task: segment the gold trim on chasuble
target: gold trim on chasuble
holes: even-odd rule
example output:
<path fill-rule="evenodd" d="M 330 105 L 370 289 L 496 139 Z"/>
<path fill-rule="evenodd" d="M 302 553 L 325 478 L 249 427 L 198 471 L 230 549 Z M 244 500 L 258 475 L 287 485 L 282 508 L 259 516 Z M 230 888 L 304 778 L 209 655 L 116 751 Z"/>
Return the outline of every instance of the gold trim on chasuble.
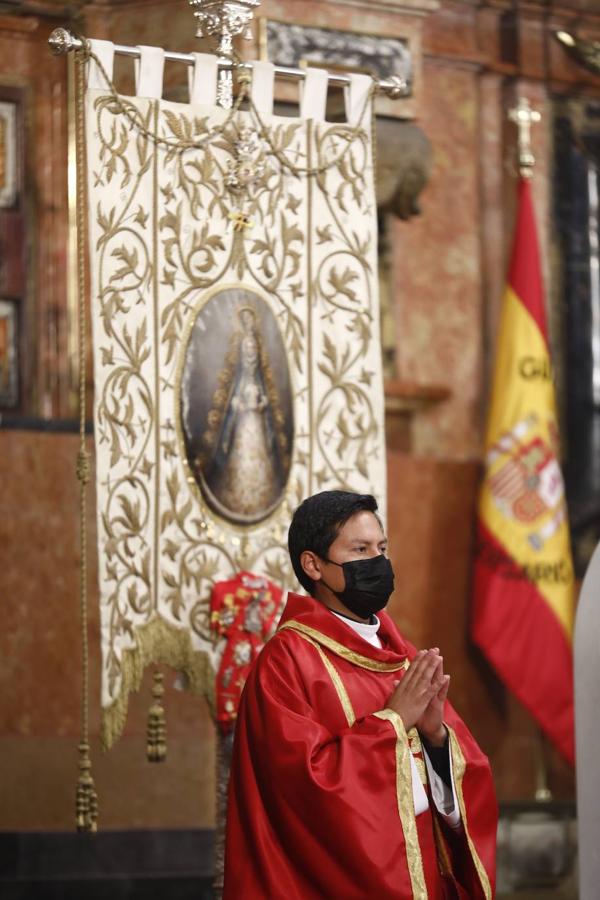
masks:
<path fill-rule="evenodd" d="M 376 717 L 390 722 L 396 733 L 396 787 L 398 811 L 405 840 L 407 862 L 414 900 L 427 900 L 428 895 L 426 885 L 418 836 L 412 788 L 412 774 L 410 762 L 411 753 L 407 734 L 401 716 L 393 710 L 385 709 L 374 713 Z"/>
<path fill-rule="evenodd" d="M 331 679 L 343 709 L 349 728 L 354 725 L 356 718 L 350 699 L 339 673 L 333 664 L 316 641 L 304 634 L 300 633 L 300 636 L 306 641 L 315 647 Z"/>
<path fill-rule="evenodd" d="M 421 782 L 425 787 L 428 783 L 428 778 L 426 766 L 424 759 L 424 752 L 420 736 L 415 726 L 408 730 L 407 735 L 410 750 L 412 754 Z"/>
<path fill-rule="evenodd" d="M 367 670 L 379 672 L 392 672 L 407 669 L 409 664 L 407 659 L 400 663 L 385 663 L 374 660 L 349 649 L 334 639 L 309 626 L 294 620 L 290 620 L 279 627 L 278 632 L 287 629 L 292 629 L 301 635 L 309 638 L 351 663 Z"/>
<path fill-rule="evenodd" d="M 466 810 L 462 787 L 462 783 L 466 768 L 466 762 L 460 745 L 454 731 L 450 726 L 446 726 L 449 733 L 455 787 L 463 825 L 469 848 L 486 900 L 492 900 L 492 893 L 489 878 L 478 854 L 469 832 Z"/>
<path fill-rule="evenodd" d="M 396 789 L 398 812 L 405 842 L 407 862 L 414 900 L 427 900 L 427 893 L 417 829 L 412 788 L 412 777 L 409 741 L 401 717 L 393 710 L 385 709 L 372 714 L 380 719 L 390 721 L 396 733 Z M 356 717 L 349 697 L 340 674 L 325 653 L 313 635 L 318 636 L 323 645 L 354 663 L 350 656 L 384 668 L 378 671 L 395 671 L 406 667 L 405 663 L 397 665 L 378 663 L 351 651 L 312 628 L 291 620 L 279 629 L 290 628 L 315 647 L 331 679 L 350 728 L 355 723 Z M 371 668 L 363 663 L 362 668 Z M 336 649 L 329 646 L 330 641 Z"/>

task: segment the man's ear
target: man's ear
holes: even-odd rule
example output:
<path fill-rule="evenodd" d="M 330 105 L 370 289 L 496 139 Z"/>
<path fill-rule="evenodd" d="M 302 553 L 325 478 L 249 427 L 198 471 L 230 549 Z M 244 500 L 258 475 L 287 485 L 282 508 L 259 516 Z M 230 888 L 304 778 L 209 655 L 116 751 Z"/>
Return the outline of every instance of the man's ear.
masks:
<path fill-rule="evenodd" d="M 300 559 L 300 563 L 304 571 L 313 582 L 319 581 L 322 577 L 320 569 L 320 561 L 318 556 L 313 551 L 306 550 L 301 553 Z"/>

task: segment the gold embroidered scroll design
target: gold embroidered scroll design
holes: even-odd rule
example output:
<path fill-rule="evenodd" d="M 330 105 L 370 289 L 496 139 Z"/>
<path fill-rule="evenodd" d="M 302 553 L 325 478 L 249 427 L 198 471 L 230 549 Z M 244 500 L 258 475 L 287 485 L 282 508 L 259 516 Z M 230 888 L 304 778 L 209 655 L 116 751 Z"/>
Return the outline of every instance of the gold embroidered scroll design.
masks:
<path fill-rule="evenodd" d="M 317 186 L 323 201 L 323 213 L 316 228 L 316 240 L 313 250 L 315 305 L 320 321 L 320 339 L 316 349 L 319 371 L 326 381 L 327 387 L 320 392 L 315 417 L 315 427 L 322 464 L 316 476 L 320 486 L 334 479 L 342 489 L 352 489 L 349 484 L 356 482 L 357 474 L 366 480 L 365 490 L 376 493 L 376 486 L 368 485 L 372 456 L 378 453 L 380 423 L 373 404 L 373 387 L 379 388 L 377 374 L 367 363 L 373 341 L 379 344 L 378 303 L 374 274 L 376 259 L 372 233 L 357 231 L 353 216 L 348 215 L 349 208 L 366 217 L 373 214 L 373 198 L 368 189 L 366 178 L 371 171 L 370 142 L 367 134 L 361 134 L 353 142 L 351 152 L 334 166 L 323 171 L 317 178 Z M 339 145 L 348 139 L 341 127 L 317 126 L 315 130 L 316 163 L 319 167 L 336 156 Z M 330 335 L 339 335 L 342 321 L 350 337 L 347 342 L 334 341 Z"/>

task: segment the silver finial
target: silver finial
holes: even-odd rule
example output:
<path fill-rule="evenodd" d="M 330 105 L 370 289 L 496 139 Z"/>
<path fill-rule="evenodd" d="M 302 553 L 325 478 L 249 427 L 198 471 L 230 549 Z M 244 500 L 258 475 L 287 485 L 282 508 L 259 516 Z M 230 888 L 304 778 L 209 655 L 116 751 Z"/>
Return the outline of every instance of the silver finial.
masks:
<path fill-rule="evenodd" d="M 214 37 L 218 40 L 217 52 L 220 57 L 233 61 L 233 38 L 241 34 L 246 38 L 252 38 L 251 23 L 255 9 L 259 6 L 261 0 L 188 0 L 198 22 L 197 37 Z M 217 102 L 222 108 L 231 108 L 233 104 L 233 79 L 231 70 L 220 69 Z"/>

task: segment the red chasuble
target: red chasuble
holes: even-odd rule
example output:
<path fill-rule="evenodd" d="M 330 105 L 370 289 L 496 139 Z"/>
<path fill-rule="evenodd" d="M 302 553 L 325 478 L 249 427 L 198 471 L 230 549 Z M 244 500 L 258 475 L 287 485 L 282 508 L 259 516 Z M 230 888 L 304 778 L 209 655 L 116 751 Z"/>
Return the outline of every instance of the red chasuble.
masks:
<path fill-rule="evenodd" d="M 427 777 L 417 730 L 406 733 L 400 716 L 384 706 L 416 651 L 401 635 L 388 614 L 380 613 L 382 649 L 374 648 L 314 599 L 290 593 L 278 631 L 265 646 L 249 676 L 242 697 L 236 729 L 229 793 L 224 900 L 324 900 L 387 900 L 461 898 L 476 900 L 494 897 L 497 808 L 488 761 L 459 717 L 448 704 L 444 718 L 450 734 L 453 775 L 463 826 L 457 833 L 447 826 L 430 799 L 430 809 L 414 816 L 410 753 L 414 754 L 424 781 Z"/>

